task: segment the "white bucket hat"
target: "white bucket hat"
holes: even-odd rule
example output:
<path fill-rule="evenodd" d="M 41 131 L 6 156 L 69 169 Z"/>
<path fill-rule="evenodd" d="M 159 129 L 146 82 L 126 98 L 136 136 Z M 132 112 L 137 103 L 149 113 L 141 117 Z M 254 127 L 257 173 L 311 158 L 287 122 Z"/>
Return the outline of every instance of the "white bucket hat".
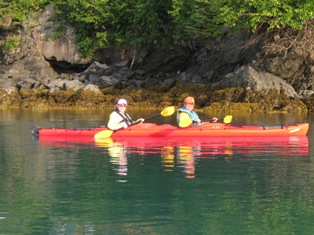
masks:
<path fill-rule="evenodd" d="M 127 105 L 127 101 L 124 99 L 119 99 L 117 103 L 118 104 L 120 105 L 123 104 Z"/>

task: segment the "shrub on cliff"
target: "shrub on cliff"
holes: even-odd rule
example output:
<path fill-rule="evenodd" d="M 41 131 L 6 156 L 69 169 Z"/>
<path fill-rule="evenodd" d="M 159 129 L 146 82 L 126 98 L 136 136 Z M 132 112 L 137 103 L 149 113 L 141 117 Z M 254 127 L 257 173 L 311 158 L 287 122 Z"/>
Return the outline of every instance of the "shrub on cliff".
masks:
<path fill-rule="evenodd" d="M 0 28 L 7 28 L 11 26 L 16 26 L 18 27 L 26 23 L 28 19 L 33 12 L 42 9 L 46 4 L 50 2 L 50 0 L 22 0 L 24 1 L 18 0 L 0 0 Z"/>
<path fill-rule="evenodd" d="M 251 31 L 255 32 L 260 29 L 264 29 L 268 30 L 273 29 L 278 29 L 288 27 L 298 30 L 301 30 L 306 24 L 308 20 L 314 19 L 314 2 L 306 0 L 277 0 L 273 1 L 261 0 L 250 0 L 246 1 L 238 0 L 235 1 L 231 0 L 220 0 L 218 1 L 213 1 L 213 6 L 217 13 L 215 18 L 215 22 L 238 29 L 248 29 Z"/>
<path fill-rule="evenodd" d="M 303 28 L 309 20 L 314 19 L 314 1 L 302 0 L 283 0 L 279 1 L 257 0 L 188 0 L 86 0 L 57 0 L 53 1 L 47 0 L 40 0 L 36 1 L 30 0 L 0 0 L 0 12 L 2 16 L 0 20 L 0 28 L 4 26 L 7 19 L 11 19 L 10 25 L 23 25 L 34 11 L 40 10 L 46 4 L 52 1 L 58 14 L 58 20 L 71 25 L 76 30 L 77 44 L 83 56 L 90 56 L 99 48 L 103 48 L 117 46 L 137 48 L 143 46 L 162 44 L 172 44 L 176 43 L 192 46 L 197 43 L 205 41 L 210 37 L 220 35 L 226 28 L 230 31 L 231 27 L 236 30 L 245 29 L 252 31 L 288 28 L 299 30 Z"/>

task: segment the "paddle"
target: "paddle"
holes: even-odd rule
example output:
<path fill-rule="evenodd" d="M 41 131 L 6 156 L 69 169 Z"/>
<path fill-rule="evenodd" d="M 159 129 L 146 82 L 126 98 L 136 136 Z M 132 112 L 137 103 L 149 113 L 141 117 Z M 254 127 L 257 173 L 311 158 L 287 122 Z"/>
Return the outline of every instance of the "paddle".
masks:
<path fill-rule="evenodd" d="M 175 108 L 174 106 L 170 106 L 164 109 L 159 113 L 149 117 L 143 119 L 146 120 L 144 121 L 160 116 L 170 116 L 175 112 Z M 94 139 L 102 139 L 109 138 L 112 134 L 113 132 L 118 131 L 123 129 L 119 129 L 114 131 L 112 130 L 104 130 L 99 132 L 95 134 Z M 135 125 L 141 122 L 140 120 L 131 124 L 130 126 Z"/>
<path fill-rule="evenodd" d="M 232 115 L 229 115 L 225 116 L 222 120 L 218 120 L 218 122 L 221 121 L 226 124 L 227 124 L 231 123 L 233 116 Z"/>
<path fill-rule="evenodd" d="M 190 119 L 184 119 L 180 121 L 179 126 L 179 127 L 184 128 L 189 126 L 194 122 Z M 225 116 L 222 120 L 218 120 L 218 121 L 222 121 L 223 123 L 227 124 L 231 123 L 232 119 L 232 115 L 229 115 Z M 211 121 L 210 119 L 209 121 Z"/>

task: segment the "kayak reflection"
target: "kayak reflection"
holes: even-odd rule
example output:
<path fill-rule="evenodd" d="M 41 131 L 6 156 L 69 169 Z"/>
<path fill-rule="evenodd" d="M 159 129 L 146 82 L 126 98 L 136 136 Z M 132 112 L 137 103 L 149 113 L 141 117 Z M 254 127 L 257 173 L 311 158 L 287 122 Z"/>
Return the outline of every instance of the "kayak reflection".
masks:
<path fill-rule="evenodd" d="M 193 153 L 195 152 L 199 152 L 197 148 L 198 147 L 186 146 L 178 146 L 177 157 L 178 155 L 178 161 L 179 165 L 183 166 L 184 170 L 185 173 L 187 178 L 195 178 L 195 164 L 194 155 L 198 155 Z M 194 152 L 194 147 L 197 150 L 195 151 Z"/>
<path fill-rule="evenodd" d="M 195 168 L 195 156 L 199 155 L 201 151 L 200 147 L 192 146 L 160 146 L 160 151 L 158 147 L 159 144 L 154 143 L 154 146 L 152 142 L 143 141 L 131 143 L 129 139 L 123 141 L 119 140 L 113 141 L 110 137 L 110 139 L 99 140 L 95 143 L 100 147 L 107 148 L 108 154 L 111 158 L 110 162 L 115 165 L 119 165 L 117 172 L 120 176 L 127 175 L 127 153 L 136 153 L 144 156 L 155 153 L 160 154 L 162 166 L 163 166 L 165 171 L 172 171 L 176 165 L 183 168 L 183 172 L 185 173 L 187 178 L 194 178 Z"/>
<path fill-rule="evenodd" d="M 115 137 L 107 139 L 94 141 L 97 147 L 108 147 L 108 143 L 119 143 L 127 149 L 127 152 L 138 153 L 145 155 L 156 153 L 165 155 L 174 154 L 185 156 L 187 153 L 204 158 L 219 155 L 227 155 L 242 154 L 247 156 L 272 152 L 287 156 L 309 156 L 309 144 L 307 136 L 280 136 L 278 137 L 228 137 L 185 137 L 165 138 L 153 137 L 145 138 Z M 171 159 L 170 155 L 165 157 Z"/>
<path fill-rule="evenodd" d="M 307 136 L 283 136 L 281 137 L 271 137 L 266 139 L 263 137 L 256 137 L 252 138 L 246 137 L 227 137 L 189 138 L 185 137 L 177 138 L 140 138 L 118 137 L 101 140 L 97 140 L 95 144 L 99 147 L 103 147 L 108 149 L 108 153 L 112 159 L 111 162 L 120 166 L 118 174 L 127 173 L 127 156 L 131 154 L 138 154 L 144 156 L 148 156 L 154 154 L 159 154 L 161 158 L 161 163 L 165 171 L 173 171 L 174 167 L 182 168 L 187 178 L 195 178 L 195 167 L 198 159 L 204 159 L 213 160 L 222 155 L 226 161 L 230 161 L 233 155 L 242 156 L 257 156 L 271 153 L 275 155 L 286 156 L 309 156 L 309 145 Z"/>
<path fill-rule="evenodd" d="M 112 170 L 116 170 L 117 174 L 121 176 L 127 176 L 128 170 L 127 163 L 128 165 L 127 158 L 127 150 L 125 146 L 119 142 L 115 142 L 110 138 L 102 140 L 100 143 L 97 143 L 102 145 L 100 146 L 107 148 L 108 152 L 108 154 L 110 157 L 110 162 L 113 166 L 117 166 Z M 121 180 L 121 182 L 126 182 L 126 180 Z"/>
<path fill-rule="evenodd" d="M 66 139 L 50 138 L 40 139 L 40 142 L 50 145 L 68 147 L 81 148 L 85 146 L 92 147 L 104 148 L 110 157 L 110 162 L 113 166 L 113 168 L 126 182 L 126 177 L 128 173 L 128 158 L 136 154 L 146 157 L 154 155 L 159 155 L 161 159 L 161 163 L 164 170 L 170 172 L 179 167 L 187 178 L 195 178 L 196 166 L 201 160 L 214 160 L 221 157 L 228 162 L 234 159 L 246 157 L 259 156 L 267 156 L 271 155 L 288 157 L 293 156 L 300 156 L 305 157 L 309 156 L 309 142 L 307 136 L 280 136 L 276 137 L 206 137 L 175 137 L 171 138 L 151 137 L 139 137 L 135 138 L 129 137 L 115 137 L 104 139 L 98 139 L 97 141 L 84 139 L 84 141 L 79 141 L 75 139 Z"/>

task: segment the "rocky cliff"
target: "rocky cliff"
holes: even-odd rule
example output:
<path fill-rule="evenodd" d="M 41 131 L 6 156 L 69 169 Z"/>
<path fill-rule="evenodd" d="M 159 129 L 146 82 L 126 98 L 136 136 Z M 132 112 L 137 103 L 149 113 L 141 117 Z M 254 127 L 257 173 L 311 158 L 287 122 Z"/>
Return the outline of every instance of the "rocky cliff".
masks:
<path fill-rule="evenodd" d="M 111 106 L 117 98 L 123 96 L 129 99 L 130 103 L 136 103 L 144 107 L 158 107 L 162 105 L 179 105 L 186 94 L 195 96 L 198 102 L 198 107 L 209 107 L 214 103 L 218 103 L 217 109 L 236 103 L 247 104 L 246 109 L 250 111 L 269 111 L 273 110 L 296 111 L 307 111 L 312 109 L 313 80 L 314 68 L 314 41 L 310 27 L 298 32 L 290 32 L 286 30 L 256 34 L 241 32 L 216 40 L 212 40 L 201 46 L 192 44 L 182 46 L 127 49 L 116 48 L 106 49 L 100 49 L 93 58 L 82 58 L 76 49 L 75 42 L 75 34 L 71 28 L 52 21 L 54 13 L 52 6 L 47 6 L 46 10 L 33 18 L 25 28 L 16 33 L 21 37 L 21 43 L 19 47 L 9 51 L 0 52 L 0 94 L 2 107 L 68 107 L 75 106 L 90 107 Z M 61 27 L 63 33 L 56 37 L 56 32 L 60 32 Z M 2 34 L 6 36 L 11 32 L 6 31 Z"/>

